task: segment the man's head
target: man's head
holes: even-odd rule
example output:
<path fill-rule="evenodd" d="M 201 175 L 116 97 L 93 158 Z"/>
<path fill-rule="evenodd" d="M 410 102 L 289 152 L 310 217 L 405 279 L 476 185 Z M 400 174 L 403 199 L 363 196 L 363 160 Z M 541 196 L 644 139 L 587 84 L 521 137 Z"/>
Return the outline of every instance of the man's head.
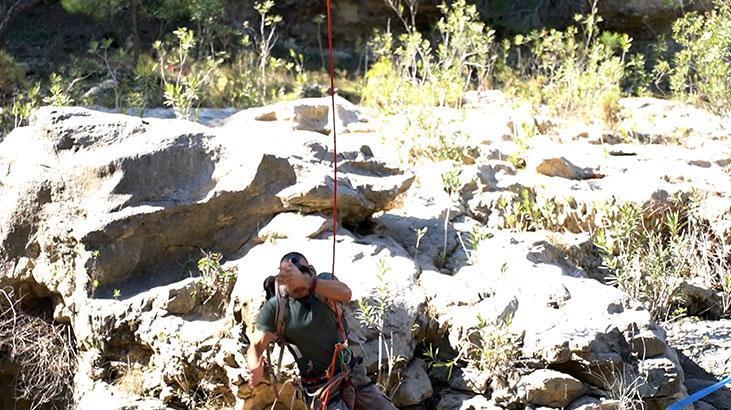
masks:
<path fill-rule="evenodd" d="M 295 276 L 301 277 L 302 275 L 309 276 L 313 276 L 316 274 L 315 270 L 301 253 L 295 252 L 291 252 L 284 255 L 280 261 L 279 272 L 278 279 L 283 281 L 282 283 L 286 285 L 288 293 L 295 297 L 301 297 L 307 293 L 307 289 L 297 285 L 301 285 L 301 281 L 291 279 Z"/>
<path fill-rule="evenodd" d="M 280 261 L 280 273 L 284 269 L 288 269 L 293 266 L 297 269 L 302 273 L 307 274 L 314 274 L 311 266 L 305 257 L 305 256 L 298 252 L 289 252 L 282 257 Z"/>

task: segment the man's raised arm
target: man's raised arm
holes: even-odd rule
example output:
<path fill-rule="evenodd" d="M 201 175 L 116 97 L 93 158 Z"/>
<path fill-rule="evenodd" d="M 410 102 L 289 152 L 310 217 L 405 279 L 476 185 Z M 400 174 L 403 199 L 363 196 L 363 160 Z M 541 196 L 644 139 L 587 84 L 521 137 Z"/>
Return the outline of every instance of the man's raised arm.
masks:
<path fill-rule="evenodd" d="M 320 297 L 339 302 L 343 302 L 346 303 L 351 301 L 352 295 L 351 289 L 344 283 L 337 280 L 328 280 L 314 277 L 310 277 L 309 288 L 313 294 Z"/>

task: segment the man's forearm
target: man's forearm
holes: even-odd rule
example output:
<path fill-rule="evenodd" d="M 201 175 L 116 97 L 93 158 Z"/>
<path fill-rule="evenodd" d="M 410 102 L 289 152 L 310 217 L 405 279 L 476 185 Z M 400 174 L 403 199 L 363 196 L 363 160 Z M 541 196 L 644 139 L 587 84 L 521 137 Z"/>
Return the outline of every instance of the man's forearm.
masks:
<path fill-rule="evenodd" d="M 343 283 L 336 280 L 330 280 L 318 279 L 315 285 L 314 292 L 315 295 L 328 299 L 341 302 L 350 302 L 352 297 L 352 293 L 349 287 Z"/>
<path fill-rule="evenodd" d="M 260 358 L 263 353 L 263 349 L 261 352 L 257 347 L 257 344 L 253 343 L 248 347 L 246 356 L 247 360 L 247 364 L 250 370 L 251 369 L 258 367 Z"/>

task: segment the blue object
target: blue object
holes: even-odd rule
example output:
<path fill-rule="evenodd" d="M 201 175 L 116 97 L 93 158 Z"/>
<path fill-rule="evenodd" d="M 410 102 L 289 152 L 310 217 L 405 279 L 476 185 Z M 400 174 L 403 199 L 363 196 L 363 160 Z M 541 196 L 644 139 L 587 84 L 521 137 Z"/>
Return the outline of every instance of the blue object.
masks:
<path fill-rule="evenodd" d="M 684 409 L 691 404 L 705 397 L 722 388 L 727 384 L 731 384 L 731 377 L 729 377 L 713 385 L 694 393 L 688 397 L 677 402 L 668 407 L 667 410 L 680 410 Z"/>

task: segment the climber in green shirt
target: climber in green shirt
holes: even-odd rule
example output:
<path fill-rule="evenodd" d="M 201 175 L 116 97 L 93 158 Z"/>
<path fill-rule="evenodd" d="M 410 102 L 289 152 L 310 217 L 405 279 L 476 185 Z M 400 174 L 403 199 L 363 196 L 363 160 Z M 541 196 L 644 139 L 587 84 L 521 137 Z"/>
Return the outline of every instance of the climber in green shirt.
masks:
<path fill-rule="evenodd" d="M 270 296 L 261 309 L 256 324 L 256 329 L 247 352 L 247 363 L 251 373 L 249 384 L 253 387 L 262 381 L 264 370 L 264 353 L 269 345 L 281 334 L 294 356 L 300 373 L 308 406 L 321 409 L 323 399 L 316 394 L 330 381 L 324 376 L 333 357 L 336 345 L 341 342 L 340 329 L 333 303 L 348 303 L 352 295 L 350 288 L 329 273 L 318 274 L 301 253 L 293 252 L 285 255 L 280 262 L 279 274 L 265 283 L 265 287 L 272 287 L 267 292 Z M 338 369 L 338 373 L 348 374 L 333 390 L 325 406 L 330 410 L 377 409 L 396 409 L 390 401 L 368 378 L 360 358 L 350 357 L 349 369 Z M 277 324 L 279 308 L 285 309 L 287 314 Z M 273 296 L 277 285 L 286 296 L 281 297 Z"/>

